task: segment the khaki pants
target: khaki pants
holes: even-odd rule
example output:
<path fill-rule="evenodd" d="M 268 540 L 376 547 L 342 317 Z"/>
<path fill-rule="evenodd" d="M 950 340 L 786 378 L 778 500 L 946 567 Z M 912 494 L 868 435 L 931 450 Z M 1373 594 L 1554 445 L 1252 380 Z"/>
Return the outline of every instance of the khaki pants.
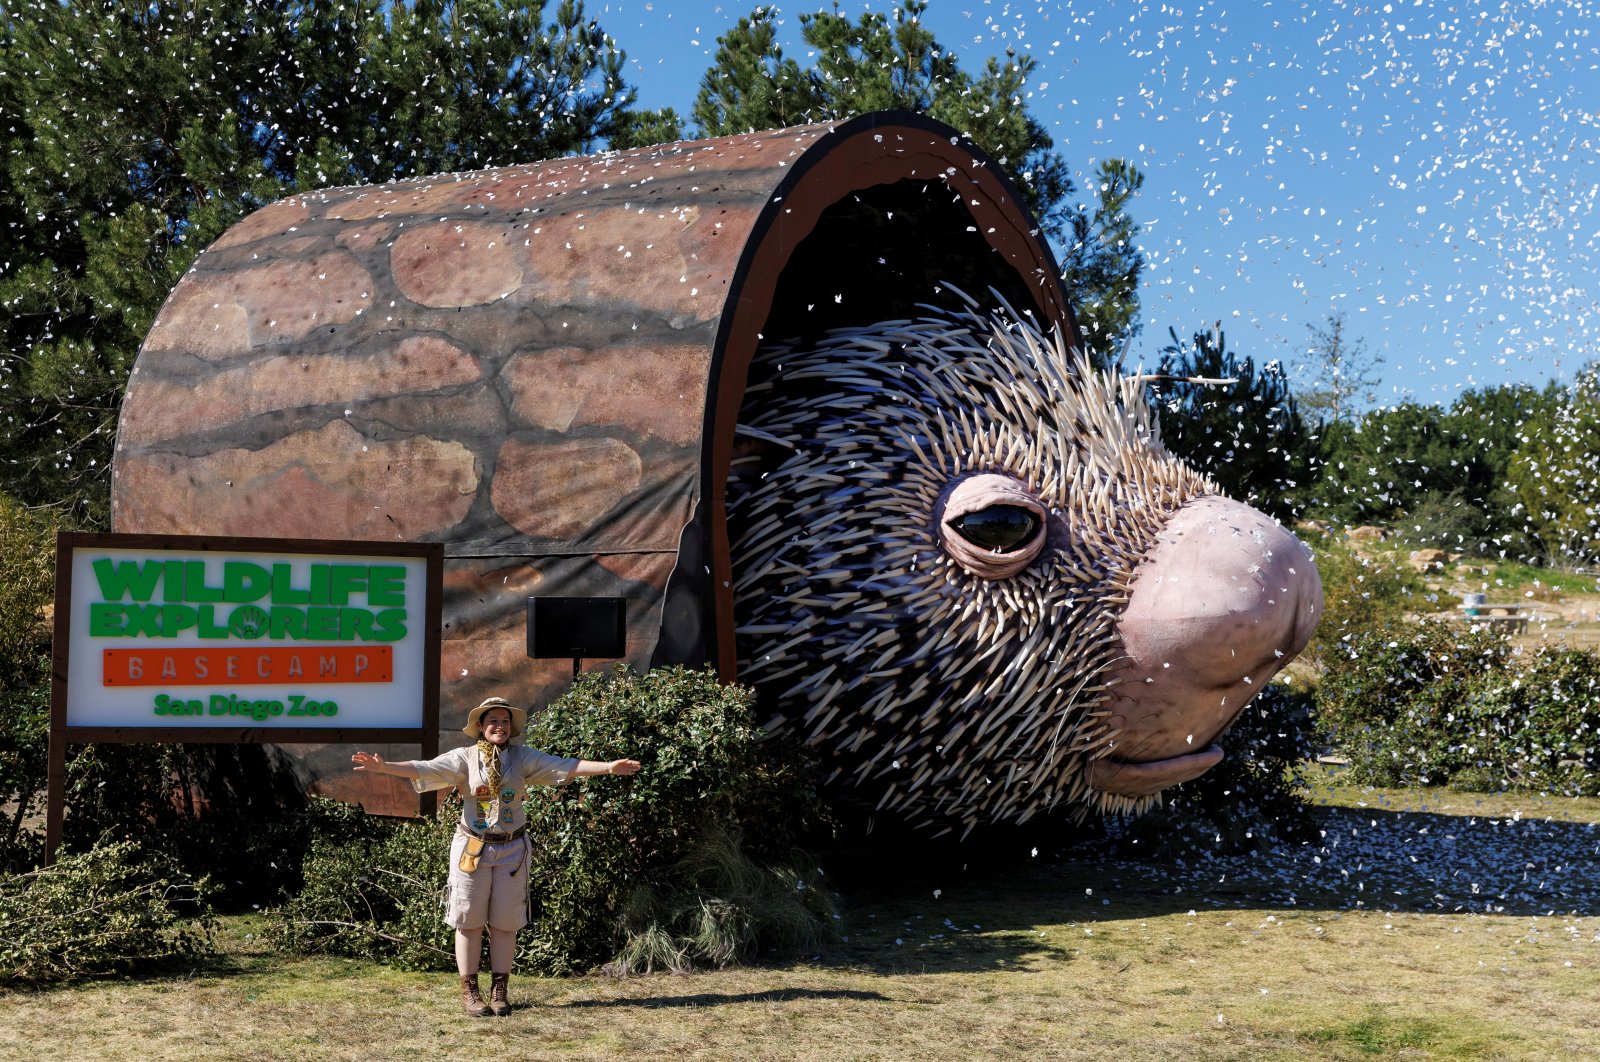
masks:
<path fill-rule="evenodd" d="M 495 930 L 517 930 L 528 923 L 528 879 L 531 854 L 528 835 L 506 842 L 485 844 L 476 870 L 471 875 L 460 870 L 459 863 L 467 838 L 459 830 L 452 840 L 445 906 L 445 922 L 458 930 L 478 930 L 486 925 Z"/>

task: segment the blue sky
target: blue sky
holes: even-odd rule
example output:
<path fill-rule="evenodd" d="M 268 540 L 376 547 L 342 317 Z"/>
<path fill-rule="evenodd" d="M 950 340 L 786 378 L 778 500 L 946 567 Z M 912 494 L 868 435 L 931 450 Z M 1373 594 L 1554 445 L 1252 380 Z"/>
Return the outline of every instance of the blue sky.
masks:
<path fill-rule="evenodd" d="M 1082 190 L 1097 160 L 1118 155 L 1136 162 L 1148 178 L 1134 209 L 1147 259 L 1142 335 L 1131 344 L 1126 363 L 1153 362 L 1171 327 L 1183 337 L 1220 320 L 1231 351 L 1296 367 L 1309 344 L 1308 326 L 1342 309 L 1350 333 L 1383 359 L 1380 403 L 1406 398 L 1447 404 L 1465 387 L 1566 379 L 1600 350 L 1600 3 L 1534 0 L 1187 2 L 932 0 L 926 22 L 969 71 L 1008 48 L 1033 55 L 1038 65 L 1027 106 L 1048 127 Z M 713 61 L 717 37 L 753 7 L 679 0 L 590 0 L 588 10 L 628 53 L 627 74 L 644 107 L 673 106 L 687 118 L 701 76 Z M 817 7 L 780 7 L 787 54 L 806 64 L 798 16 Z M 847 16 L 893 8 L 889 0 L 841 4 Z"/>

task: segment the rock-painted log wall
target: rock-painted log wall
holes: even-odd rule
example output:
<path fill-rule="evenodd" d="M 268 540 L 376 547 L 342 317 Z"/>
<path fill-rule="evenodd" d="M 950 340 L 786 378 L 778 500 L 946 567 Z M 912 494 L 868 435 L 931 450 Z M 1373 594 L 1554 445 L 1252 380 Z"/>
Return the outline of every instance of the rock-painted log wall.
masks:
<path fill-rule="evenodd" d="M 897 112 L 824 125 L 295 196 L 250 214 L 201 255 L 164 305 L 133 370 L 121 418 L 113 481 L 113 529 L 130 532 L 446 542 L 440 747 L 455 745 L 467 709 L 491 692 L 537 706 L 566 688 L 571 663 L 526 659 L 523 604 L 528 596 L 624 596 L 628 601 L 628 661 L 636 666 L 710 661 L 734 677 L 733 615 L 723 496 L 748 366 L 759 344 L 775 337 L 882 319 L 939 296 L 938 281 L 955 280 L 979 293 L 990 286 L 1051 324 L 1072 328 L 1052 259 L 1011 188 L 981 152 L 939 123 Z M 290 748 L 317 789 L 395 813 L 416 807 L 409 788 L 347 772 L 347 750 Z"/>

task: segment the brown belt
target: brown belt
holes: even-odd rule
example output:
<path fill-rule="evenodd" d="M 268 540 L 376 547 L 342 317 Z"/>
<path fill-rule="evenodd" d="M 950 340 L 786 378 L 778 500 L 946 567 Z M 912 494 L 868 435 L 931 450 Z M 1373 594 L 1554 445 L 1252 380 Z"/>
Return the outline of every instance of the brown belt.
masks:
<path fill-rule="evenodd" d="M 482 832 L 476 831 L 458 822 L 457 829 L 468 836 L 475 837 L 487 843 L 505 843 L 522 837 L 526 832 L 527 828 L 526 824 L 509 833 L 488 831 Z"/>

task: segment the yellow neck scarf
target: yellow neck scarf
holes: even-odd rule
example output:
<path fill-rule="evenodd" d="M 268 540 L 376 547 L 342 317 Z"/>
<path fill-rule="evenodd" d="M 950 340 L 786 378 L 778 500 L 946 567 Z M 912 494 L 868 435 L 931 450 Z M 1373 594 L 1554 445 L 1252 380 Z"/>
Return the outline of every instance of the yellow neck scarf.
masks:
<path fill-rule="evenodd" d="M 476 746 L 483 760 L 487 774 L 486 785 L 490 793 L 489 800 L 499 800 L 502 777 L 500 758 L 502 747 L 480 738 Z"/>

